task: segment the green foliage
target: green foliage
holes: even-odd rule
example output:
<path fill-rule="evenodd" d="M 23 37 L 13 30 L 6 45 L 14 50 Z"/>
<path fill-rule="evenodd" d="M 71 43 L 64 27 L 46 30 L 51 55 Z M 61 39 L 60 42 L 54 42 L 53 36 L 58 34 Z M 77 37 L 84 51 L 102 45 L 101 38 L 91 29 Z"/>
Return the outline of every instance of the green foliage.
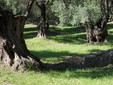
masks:
<path fill-rule="evenodd" d="M 89 21 L 95 22 L 101 15 L 101 10 L 100 5 L 97 1 L 93 0 L 95 1 L 92 0 L 92 1 L 83 2 L 83 4 L 78 6 L 72 5 L 70 5 L 69 9 L 70 7 L 70 12 L 72 9 L 72 16 L 70 17 L 72 17 L 70 21 L 72 21 L 70 23 L 74 25 L 74 24 L 78 23 L 82 23 L 91 22 Z"/>
<path fill-rule="evenodd" d="M 27 21 L 28 23 L 32 23 L 37 24 L 37 22 L 41 21 L 40 20 L 39 16 L 40 18 L 40 9 L 34 4 L 28 17 Z"/>
<path fill-rule="evenodd" d="M 56 16 L 58 16 L 60 21 L 60 24 L 63 25 L 68 23 L 68 18 L 69 20 L 68 14 L 68 10 L 66 8 L 65 3 L 63 3 L 63 0 L 56 0 L 52 3 L 54 4 L 51 6 L 52 11 L 56 13 Z"/>
<path fill-rule="evenodd" d="M 61 1 L 63 0 L 56 1 L 58 0 L 54 1 L 52 8 L 52 11 L 56 13 L 56 14 L 59 18 L 61 23 L 66 24 L 66 23 L 74 25 L 78 23 L 85 23 L 90 21 L 95 22 L 101 15 L 101 10 L 100 5 L 98 1 L 98 0 L 97 1 L 93 0 L 91 0 L 81 1 L 83 0 L 76 2 L 76 0 L 72 0 L 69 2 L 68 3 Z"/>
<path fill-rule="evenodd" d="M 24 13 L 27 6 L 27 4 L 29 0 L 2 0 L 0 4 L 3 9 L 9 10 L 13 12 L 15 14 L 23 14 Z"/>

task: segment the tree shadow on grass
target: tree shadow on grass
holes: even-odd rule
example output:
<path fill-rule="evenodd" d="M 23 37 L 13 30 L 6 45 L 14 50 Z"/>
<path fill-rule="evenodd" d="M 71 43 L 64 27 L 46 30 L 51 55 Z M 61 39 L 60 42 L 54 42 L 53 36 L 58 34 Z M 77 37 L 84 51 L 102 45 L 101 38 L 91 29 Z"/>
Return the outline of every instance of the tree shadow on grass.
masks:
<path fill-rule="evenodd" d="M 109 77 L 113 77 L 113 66 L 105 66 L 100 68 L 99 66 L 98 68 L 92 67 L 86 68 L 84 64 L 83 63 L 84 60 L 78 61 L 78 63 L 76 59 L 75 61 L 76 58 L 73 58 L 76 57 L 76 56 L 82 58 L 82 59 L 88 54 L 83 54 L 71 53 L 67 52 L 69 51 L 57 52 L 50 51 L 46 50 L 48 51 L 44 50 L 46 51 L 38 51 L 40 52 L 35 51 L 31 51 L 31 54 L 32 52 L 35 56 L 39 56 L 40 59 L 55 58 L 57 59 L 62 58 L 62 59 L 61 63 L 59 59 L 58 62 L 53 62 L 53 64 L 49 64 L 45 63 L 44 64 L 46 67 L 47 68 L 43 70 L 40 72 L 45 72 L 49 74 L 48 72 L 54 71 L 52 73 L 52 75 L 51 74 L 50 72 L 50 76 L 52 77 L 57 75 L 58 76 L 62 75 L 63 73 L 64 75 L 64 79 L 66 76 L 66 79 L 68 74 L 68 78 L 91 78 L 93 79 L 98 78 Z M 72 57 L 74 57 L 71 59 L 74 61 L 66 61 L 65 62 L 64 57 L 68 57 L 66 56 Z M 92 53 L 93 52 L 97 52 L 102 50 L 96 49 L 91 49 L 93 50 L 88 50 Z M 64 72 L 68 71 L 69 73 L 69 74 Z M 70 59 L 69 57 L 68 59 Z"/>
<path fill-rule="evenodd" d="M 85 28 L 83 27 L 66 27 L 60 28 L 54 27 L 50 27 L 49 29 L 48 36 L 53 36 L 62 35 L 66 35 L 80 33 L 84 33 L 85 32 Z"/>
<path fill-rule="evenodd" d="M 70 34 L 81 33 L 86 32 L 85 29 L 85 27 L 72 27 L 74 28 L 70 28 L 66 29 L 66 27 L 63 31 L 68 34 Z"/>
<path fill-rule="evenodd" d="M 65 28 L 62 30 L 60 29 L 59 31 L 56 27 L 55 30 L 52 30 L 51 29 L 53 28 L 49 29 L 51 30 L 51 32 L 50 35 L 48 35 L 47 39 L 56 41 L 60 43 L 66 43 L 77 44 L 81 44 L 86 43 L 86 36 L 84 27 L 75 27 L 77 28 L 73 27 L 69 27 L 71 28 Z M 53 31 L 54 34 L 52 34 Z"/>
<path fill-rule="evenodd" d="M 55 38 L 54 36 L 55 36 L 55 32 L 54 35 L 53 34 L 52 37 L 50 33 L 49 37 L 46 38 L 49 39 L 57 41 L 61 43 L 68 43 L 79 44 L 83 44 L 87 42 L 86 35 L 87 34 L 80 34 L 81 33 L 85 33 L 86 32 L 84 27 L 76 27 L 78 28 L 73 27 L 71 28 L 65 28 L 65 29 L 61 31 L 60 29 L 59 34 L 57 33 Z M 113 37 L 112 33 L 113 33 L 111 30 L 108 35 L 107 41 L 108 40 L 111 44 L 113 41 Z M 113 28 L 113 24 L 108 24 L 107 26 L 108 30 Z M 77 34 L 79 35 L 71 35 L 73 34 Z M 53 33 L 55 31 L 54 29 Z"/>
<path fill-rule="evenodd" d="M 108 34 L 108 39 L 107 37 L 108 42 L 113 43 L 113 34 L 109 33 L 111 34 Z"/>
<path fill-rule="evenodd" d="M 96 53 L 101 51 L 105 51 L 104 50 L 96 49 L 91 49 L 87 51 L 91 53 L 91 54 Z"/>
<path fill-rule="evenodd" d="M 108 31 L 109 29 L 113 29 L 113 24 L 107 24 Z"/>
<path fill-rule="evenodd" d="M 73 27 L 69 28 L 64 28 L 63 30 L 58 28 L 52 27 L 50 27 L 48 32 L 47 33 L 47 39 L 52 40 L 59 41 L 57 42 L 64 43 L 79 44 L 87 43 L 86 42 L 86 35 L 84 34 L 79 34 L 80 33 L 84 33 L 85 31 L 86 30 L 82 27 L 76 27 L 78 28 Z M 35 27 L 31 28 L 25 28 L 24 31 L 24 39 L 27 39 L 36 37 L 37 33 L 37 28 Z M 78 34 L 79 35 L 72 35 L 74 34 Z"/>
<path fill-rule="evenodd" d="M 24 32 L 35 31 L 37 31 L 37 27 L 28 27 L 24 29 Z"/>
<path fill-rule="evenodd" d="M 82 69 L 87 68 L 97 67 L 101 66 L 99 67 L 104 66 L 106 66 L 106 64 L 92 66 L 92 63 L 87 65 L 87 62 L 86 64 L 84 58 L 86 58 L 86 56 L 90 55 L 88 54 L 84 54 L 70 53 L 66 51 L 60 52 L 45 51 L 35 52 L 36 51 L 32 51 L 30 52 L 37 56 L 41 56 L 39 58 L 46 61 L 48 57 L 49 61 L 50 60 L 55 58 L 55 61 L 52 60 L 52 63 L 54 64 L 45 64 L 45 67 L 48 69 L 62 71 L 64 71 L 68 69 L 70 70 L 73 69 Z M 98 57 L 95 57 L 97 61 L 101 58 Z M 95 50 L 95 49 L 91 51 L 94 52 L 95 52 Z M 101 50 L 97 50 L 96 48 L 96 51 L 100 51 Z M 103 51 L 102 51 L 103 53 L 105 52 Z M 94 57 L 90 58 L 93 59 L 93 58 Z M 94 61 L 93 63 L 95 63 Z"/>
<path fill-rule="evenodd" d="M 77 75 L 78 79 L 79 77 L 86 78 L 92 78 L 92 79 L 106 77 L 113 77 L 113 73 L 112 70 L 113 72 L 113 67 L 107 67 L 109 68 L 105 67 L 107 68 L 95 68 L 88 72 L 78 72 L 74 75 L 73 73 L 71 76 L 71 78 L 76 76 L 77 73 L 78 77 Z"/>
<path fill-rule="evenodd" d="M 87 78 L 96 79 L 103 78 L 108 77 L 106 78 L 113 77 L 113 67 L 107 67 L 109 68 L 105 67 L 103 68 L 93 68 L 81 70 L 77 71 L 78 70 L 70 70 L 70 74 L 67 75 L 69 75 L 68 78 Z M 66 75 L 63 76 L 66 77 Z M 62 73 L 61 71 L 60 73 Z M 57 75 L 58 75 L 58 74 L 57 73 Z M 59 76 L 60 76 L 60 75 L 59 74 Z"/>
<path fill-rule="evenodd" d="M 113 41 L 113 31 L 111 30 L 109 29 L 113 29 L 113 24 L 108 24 L 107 26 L 108 30 L 109 30 L 111 31 L 108 31 L 108 37 L 107 38 L 109 45 L 112 45 Z"/>
<path fill-rule="evenodd" d="M 86 54 L 80 54 L 74 53 L 70 53 L 67 51 L 58 52 L 48 51 L 44 50 L 46 51 L 41 51 L 35 52 L 37 51 L 32 51 L 30 52 L 36 56 L 39 56 L 40 59 L 55 58 L 62 58 L 70 56 L 76 56 L 74 55 L 78 56 L 82 56 L 81 57 L 85 55 Z"/>
<path fill-rule="evenodd" d="M 68 70 L 70 69 L 63 71 L 57 71 L 59 70 L 55 71 L 53 70 L 49 71 L 47 70 L 42 72 L 47 73 L 48 73 L 48 75 L 52 77 L 56 77 L 56 75 L 59 79 L 60 76 L 64 78 L 64 79 L 67 78 L 69 79 L 74 78 L 78 79 L 76 78 L 80 79 L 79 78 L 81 79 L 82 78 L 88 79 L 86 78 L 90 79 L 88 78 L 92 79 L 96 79 L 107 78 L 112 78 L 113 76 L 113 66 L 108 66 L 110 67 L 103 67 L 99 68 L 101 67 L 97 68 L 89 68 L 85 69 L 73 70 Z"/>
<path fill-rule="evenodd" d="M 107 38 L 108 42 L 112 43 L 113 41 L 113 31 L 109 31 L 108 33 L 108 37 Z M 113 24 L 108 24 L 107 26 L 108 30 L 113 29 Z"/>
<path fill-rule="evenodd" d="M 66 42 L 69 43 L 74 43 L 72 41 L 74 40 L 79 41 L 77 42 L 82 42 L 77 40 L 76 40 L 76 36 L 72 35 L 74 36 L 70 36 L 73 34 L 84 33 L 86 32 L 84 27 L 68 27 L 70 28 L 66 27 L 63 27 L 63 29 L 60 29 L 56 27 L 50 27 L 48 32 L 47 33 L 47 39 L 51 39 L 59 42 L 59 41 L 63 43 L 66 43 Z M 37 28 L 35 27 L 28 27 L 30 28 L 25 28 L 24 30 L 25 34 L 24 32 L 24 37 L 25 39 L 32 38 L 36 37 L 37 32 Z M 86 41 L 86 35 L 81 36 L 83 35 L 81 34 L 79 34 L 78 37 L 80 36 L 80 38 L 84 40 L 85 39 Z M 113 28 L 113 24 L 108 24 L 107 27 L 108 29 L 112 29 Z M 61 38 L 57 39 L 58 37 L 55 36 L 61 36 L 59 37 L 66 36 L 64 37 L 63 38 L 63 39 L 59 39 Z M 110 33 L 112 33 L 111 31 Z M 56 39 L 54 39 L 55 37 Z M 64 42 L 62 41 L 64 40 Z M 27 32 L 29 33 L 26 33 Z M 69 39 L 66 39 L 67 38 Z"/>
<path fill-rule="evenodd" d="M 74 77 L 78 78 L 82 78 L 80 77 L 85 78 L 93 78 L 91 79 L 106 77 L 112 77 L 113 75 L 113 68 L 95 68 L 91 69 L 88 71 L 87 72 L 88 68 L 85 72 L 85 70 L 83 71 L 78 71 L 74 70 L 78 65 L 78 63 L 75 62 L 61 62 L 59 63 L 51 64 L 47 65 L 47 67 L 49 66 L 53 66 L 55 68 L 57 65 L 57 69 L 53 69 L 51 70 L 56 70 L 62 74 L 62 72 L 66 71 L 67 69 L 71 71 L 73 71 L 69 74 L 69 78 L 76 78 Z M 59 52 L 43 51 L 39 52 L 31 51 L 34 55 L 39 56 L 41 56 L 38 58 L 42 59 L 47 58 L 51 58 L 55 57 L 58 58 L 62 58 L 62 56 L 76 56 L 74 55 L 79 56 L 81 57 L 82 56 L 84 57 L 85 55 L 78 54 L 74 53 L 64 52 Z M 61 34 L 59 33 L 55 35 L 49 35 L 53 37 L 53 36 L 60 35 L 65 35 L 63 34 L 68 35 L 63 37 L 62 37 L 58 39 L 56 39 L 56 41 L 64 43 L 75 43 L 73 40 L 78 38 L 79 41 L 80 36 L 81 38 L 80 40 L 84 38 L 84 43 L 83 41 L 84 44 L 85 42 L 85 34 L 80 35 L 82 34 L 75 36 L 77 37 L 69 36 L 69 34 L 73 33 L 77 33 L 73 31 L 71 32 L 69 32 L 70 29 L 67 30 L 69 31 L 64 31 L 64 33 L 62 32 Z M 92 50 L 88 50 L 92 53 L 93 52 L 101 51 L 98 49 L 94 49 Z M 109 35 L 108 39 L 112 40 L 109 42 L 113 42 L 112 39 L 113 41 L 112 37 L 113 39 L 113 35 Z M 55 40 L 56 36 L 55 38 L 49 38 Z M 81 66 L 82 64 L 82 62 L 79 63 Z M 83 68 L 82 69 L 84 68 L 84 66 L 79 69 Z M 83 40 L 81 41 L 78 42 L 82 42 Z M 64 77 L 66 77 L 65 74 Z M 47 71 L 49 72 L 48 69 Z M 57 76 L 59 75 L 58 73 Z"/>
<path fill-rule="evenodd" d="M 32 32 L 28 33 L 25 33 L 24 35 L 24 39 L 28 39 L 36 37 L 37 33 L 38 32 Z"/>
<path fill-rule="evenodd" d="M 48 37 L 46 38 L 49 39 L 54 40 L 61 43 L 65 43 L 78 44 L 82 44 L 87 43 L 87 41 L 85 32 L 86 32 L 84 27 L 76 27 L 78 28 L 73 27 L 71 28 L 64 28 L 66 29 L 62 30 L 62 33 L 58 35 L 54 36 L 51 36 L 51 35 Z M 112 33 L 113 33 L 111 30 L 108 35 L 107 41 L 108 39 L 109 43 L 109 44 L 113 42 L 113 37 Z M 113 28 L 113 24 L 108 24 L 107 26 L 108 30 Z M 74 34 L 76 35 L 73 35 Z"/>
<path fill-rule="evenodd" d="M 60 43 L 64 43 L 77 44 L 83 44 L 87 42 L 86 35 L 85 34 L 81 34 L 79 35 L 66 35 L 53 37 L 48 37 L 47 39 L 56 41 Z"/>
<path fill-rule="evenodd" d="M 35 27 L 28 27 L 30 28 L 25 28 L 24 31 L 24 37 L 23 35 L 24 39 L 28 39 L 36 37 L 37 33 L 36 30 L 37 32 L 37 28 Z"/>

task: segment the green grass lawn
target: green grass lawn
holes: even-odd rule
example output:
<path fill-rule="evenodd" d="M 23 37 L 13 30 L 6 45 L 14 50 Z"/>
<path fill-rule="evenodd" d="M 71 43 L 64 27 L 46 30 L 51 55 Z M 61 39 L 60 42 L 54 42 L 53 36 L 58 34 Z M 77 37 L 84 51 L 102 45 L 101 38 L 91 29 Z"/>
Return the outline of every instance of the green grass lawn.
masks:
<path fill-rule="evenodd" d="M 85 28 L 66 27 L 50 27 L 50 32 L 46 35 L 49 35 L 45 38 L 41 39 L 36 38 L 37 30 L 35 25 L 26 25 L 24 32 L 24 37 L 28 48 L 31 52 L 33 54 L 41 59 L 41 61 L 45 62 L 46 63 L 52 63 L 61 62 L 63 58 L 72 56 L 74 57 L 78 56 L 83 57 L 89 55 L 89 54 L 104 50 L 113 49 L 113 27 L 112 25 L 108 25 L 109 30 L 108 43 L 104 44 L 100 44 L 90 45 L 86 43 L 86 33 L 84 29 Z M 19 72 L 13 72 L 8 69 L 10 68 L 1 68 L 0 71 L 0 85 L 113 85 L 113 68 L 96 68 L 72 70 L 58 71 L 52 71 L 54 70 L 46 71 L 37 71 L 23 72 L 25 73 Z"/>

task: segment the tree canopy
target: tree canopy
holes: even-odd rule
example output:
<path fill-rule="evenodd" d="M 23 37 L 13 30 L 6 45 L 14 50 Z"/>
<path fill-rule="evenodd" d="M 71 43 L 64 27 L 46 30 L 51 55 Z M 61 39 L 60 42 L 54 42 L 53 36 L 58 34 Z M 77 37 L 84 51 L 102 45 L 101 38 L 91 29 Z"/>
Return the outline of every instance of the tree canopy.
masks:
<path fill-rule="evenodd" d="M 29 0 L 2 0 L 0 3 L 0 4 L 2 7 L 3 8 L 11 11 L 15 14 L 20 14 L 24 13 L 27 6 Z"/>
<path fill-rule="evenodd" d="M 107 6 L 106 2 L 107 4 L 106 0 L 105 1 L 104 3 L 99 1 L 102 1 L 100 0 L 78 0 L 80 1 L 76 0 L 65 0 L 67 1 L 61 0 L 56 0 L 52 3 L 54 4 L 50 7 L 52 7 L 52 11 L 56 13 L 55 14 L 59 17 L 61 24 L 69 24 L 74 25 L 78 23 L 85 23 L 91 21 L 94 23 L 103 15 L 103 12 L 104 14 L 107 10 L 108 9 L 110 10 L 111 9 L 110 4 L 110 0 L 108 3 L 109 5 Z M 103 6 L 102 4 L 103 3 Z"/>

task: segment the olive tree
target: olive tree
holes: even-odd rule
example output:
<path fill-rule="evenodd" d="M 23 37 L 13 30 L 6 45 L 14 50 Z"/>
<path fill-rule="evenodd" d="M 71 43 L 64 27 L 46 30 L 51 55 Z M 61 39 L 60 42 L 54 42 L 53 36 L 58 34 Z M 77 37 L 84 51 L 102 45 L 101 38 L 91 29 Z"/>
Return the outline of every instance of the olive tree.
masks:
<path fill-rule="evenodd" d="M 106 26 L 109 19 L 109 16 L 111 12 L 112 5 L 110 0 L 78 0 L 80 1 L 74 0 L 66 0 L 68 1 L 62 0 L 56 0 L 52 6 L 53 9 L 52 9 L 56 14 L 59 18 L 61 23 L 66 24 L 76 25 L 76 24 L 80 23 L 84 24 L 86 29 L 87 35 L 87 37 L 88 43 L 103 42 L 107 41 L 106 40 L 106 38 L 108 34 Z"/>
<path fill-rule="evenodd" d="M 48 16 L 47 13 L 48 12 L 50 12 L 47 10 L 52 10 L 47 8 L 51 8 L 49 7 L 53 4 L 51 3 L 55 0 L 37 0 L 36 3 L 37 6 L 40 10 L 40 22 L 39 22 L 37 27 L 38 29 L 37 37 L 40 38 L 46 37 L 46 34 L 49 28 L 49 26 L 48 17 L 46 16 Z M 52 15 L 51 14 L 51 16 L 52 16 Z M 50 17 L 50 16 L 49 15 L 49 17 Z"/>
<path fill-rule="evenodd" d="M 38 32 L 37 37 L 40 38 L 46 37 L 46 33 L 48 28 L 49 28 L 49 25 L 47 21 L 47 14 L 46 16 L 47 5 L 49 1 L 45 0 L 37 0 L 36 3 L 36 4 L 39 8 L 41 13 L 40 19 L 40 23 L 39 21 L 37 28 L 39 29 Z"/>
<path fill-rule="evenodd" d="M 33 4 L 34 4 L 35 0 L 24 0 L 24 2 L 23 1 L 21 0 L 4 0 L 4 2 L 3 2 L 5 6 L 0 5 L 0 62 L 4 62 L 2 63 L 6 66 L 10 66 L 15 70 L 17 70 L 21 68 L 25 68 L 26 69 L 34 67 L 39 68 L 37 67 L 42 67 L 42 62 L 35 56 L 30 53 L 26 46 L 25 42 L 23 38 L 23 32 L 24 26 L 31 9 Z M 18 10 L 13 6 L 17 6 L 16 4 L 20 2 L 18 1 L 22 1 L 23 3 L 26 3 L 26 7 L 24 8 L 24 12 Z M 20 5 L 19 7 L 21 7 Z M 10 10 L 12 11 L 9 11 Z M 18 11 L 15 11 L 16 10 Z"/>

